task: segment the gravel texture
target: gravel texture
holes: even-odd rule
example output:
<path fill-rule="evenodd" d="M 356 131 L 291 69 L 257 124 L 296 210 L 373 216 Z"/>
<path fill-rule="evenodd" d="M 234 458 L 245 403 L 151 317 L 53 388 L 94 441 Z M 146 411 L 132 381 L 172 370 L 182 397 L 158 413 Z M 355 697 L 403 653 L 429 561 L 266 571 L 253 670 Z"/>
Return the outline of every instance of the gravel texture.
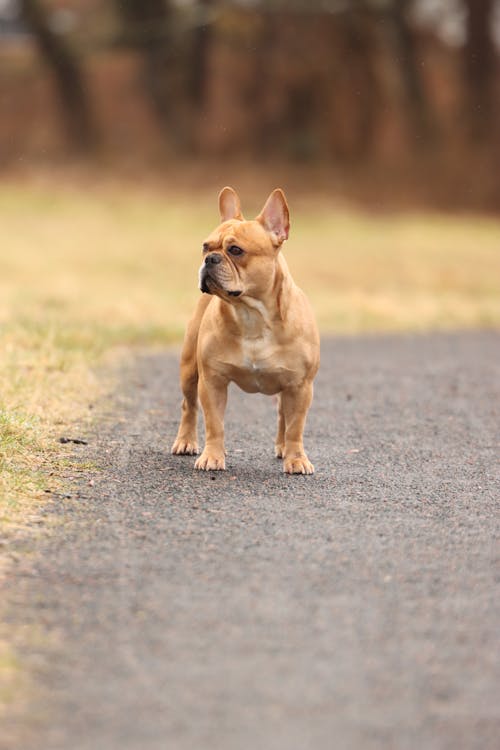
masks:
<path fill-rule="evenodd" d="M 75 461 L 96 461 L 100 470 L 85 479 L 72 498 L 54 502 L 50 534 L 42 535 L 14 568 L 5 588 L 8 622 L 16 629 L 20 662 L 35 674 L 35 688 L 8 724 L 9 750 L 268 750 L 497 748 L 500 729 L 498 568 L 500 408 L 500 334 L 470 333 L 324 340 L 321 366 L 304 442 L 317 471 L 313 477 L 283 475 L 273 452 L 275 420 L 273 399 L 230 391 L 227 419 L 227 472 L 193 472 L 194 458 L 169 455 L 179 416 L 178 354 L 166 353 L 143 356 L 126 369 L 115 407 L 74 451 Z"/>

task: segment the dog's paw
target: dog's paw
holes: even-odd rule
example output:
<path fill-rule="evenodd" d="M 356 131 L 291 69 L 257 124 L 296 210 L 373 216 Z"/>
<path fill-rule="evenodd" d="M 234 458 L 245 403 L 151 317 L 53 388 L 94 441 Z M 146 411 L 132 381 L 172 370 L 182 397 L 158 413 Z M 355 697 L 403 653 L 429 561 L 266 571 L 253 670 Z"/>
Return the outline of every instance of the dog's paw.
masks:
<path fill-rule="evenodd" d="M 284 444 L 276 444 L 275 447 L 275 457 L 279 459 L 280 459 L 284 458 L 285 452 L 285 448 Z"/>
<path fill-rule="evenodd" d="M 207 471 L 214 470 L 225 470 L 225 458 L 224 453 L 220 454 L 210 452 L 205 449 L 199 458 L 195 461 L 195 469 Z"/>
<path fill-rule="evenodd" d="M 299 474 L 310 475 L 314 473 L 314 467 L 305 454 L 296 454 L 293 456 L 284 458 L 283 471 L 289 474 Z"/>
<path fill-rule="evenodd" d="M 171 453 L 175 455 L 197 455 L 199 451 L 197 442 L 195 440 L 191 440 L 184 438 L 177 438 L 174 442 L 171 449 Z"/>

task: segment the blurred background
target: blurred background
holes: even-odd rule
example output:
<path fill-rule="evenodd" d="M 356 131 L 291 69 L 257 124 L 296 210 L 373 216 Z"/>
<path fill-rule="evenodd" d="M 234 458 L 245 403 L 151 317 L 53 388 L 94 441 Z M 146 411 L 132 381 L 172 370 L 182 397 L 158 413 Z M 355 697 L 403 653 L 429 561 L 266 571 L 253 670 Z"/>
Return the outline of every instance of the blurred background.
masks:
<path fill-rule="evenodd" d="M 101 169 L 137 170 L 141 165 L 164 175 L 178 169 L 179 160 L 237 159 L 264 168 L 271 162 L 291 163 L 294 175 L 315 165 L 331 166 L 336 177 L 332 188 L 374 204 L 426 204 L 444 208 L 500 210 L 500 72 L 498 60 L 500 41 L 500 2 L 493 0 L 106 0 L 0 0 L 0 164 L 2 171 L 21 162 L 33 165 L 72 158 L 99 160 Z M 315 171 L 309 182 L 321 180 Z"/>

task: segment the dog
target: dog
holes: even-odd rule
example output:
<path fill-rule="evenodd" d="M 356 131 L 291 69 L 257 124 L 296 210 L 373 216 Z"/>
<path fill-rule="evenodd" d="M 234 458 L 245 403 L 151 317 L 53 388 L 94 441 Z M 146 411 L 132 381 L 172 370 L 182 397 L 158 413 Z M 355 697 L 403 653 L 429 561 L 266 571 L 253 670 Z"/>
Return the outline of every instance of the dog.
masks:
<path fill-rule="evenodd" d="M 197 454 L 197 409 L 199 397 L 204 414 L 206 441 L 203 451 L 196 461 L 194 468 L 207 471 L 225 469 L 224 418 L 229 383 L 234 382 L 245 392 L 278 395 L 278 425 L 275 446 L 275 456 L 283 459 L 283 471 L 289 474 L 311 474 L 315 471 L 303 447 L 303 430 L 313 394 L 313 381 L 319 367 L 320 351 L 318 328 L 307 297 L 294 282 L 280 249 L 289 235 L 289 210 L 283 190 L 275 189 L 269 196 L 260 214 L 253 220 L 244 220 L 238 195 L 231 187 L 224 187 L 219 196 L 221 223 L 203 242 L 203 259 L 199 274 L 199 287 L 203 294 L 188 325 L 181 355 L 180 379 L 183 396 L 180 426 L 171 450 L 176 455 Z"/>

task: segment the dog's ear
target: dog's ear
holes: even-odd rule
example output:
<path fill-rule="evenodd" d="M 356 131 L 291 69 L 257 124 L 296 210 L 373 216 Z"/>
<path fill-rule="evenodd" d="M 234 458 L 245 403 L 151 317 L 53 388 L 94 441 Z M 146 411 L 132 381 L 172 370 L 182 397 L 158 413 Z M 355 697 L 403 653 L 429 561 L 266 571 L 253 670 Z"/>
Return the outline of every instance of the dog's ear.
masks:
<path fill-rule="evenodd" d="M 284 194 L 282 190 L 278 188 L 273 191 L 268 198 L 261 212 L 256 218 L 264 227 L 265 229 L 273 235 L 273 244 L 279 245 L 288 238 L 290 225 L 288 205 Z"/>
<path fill-rule="evenodd" d="M 222 189 L 219 195 L 219 209 L 222 222 L 233 219 L 243 220 L 243 216 L 241 212 L 241 206 L 239 197 L 233 188 L 227 186 Z"/>

